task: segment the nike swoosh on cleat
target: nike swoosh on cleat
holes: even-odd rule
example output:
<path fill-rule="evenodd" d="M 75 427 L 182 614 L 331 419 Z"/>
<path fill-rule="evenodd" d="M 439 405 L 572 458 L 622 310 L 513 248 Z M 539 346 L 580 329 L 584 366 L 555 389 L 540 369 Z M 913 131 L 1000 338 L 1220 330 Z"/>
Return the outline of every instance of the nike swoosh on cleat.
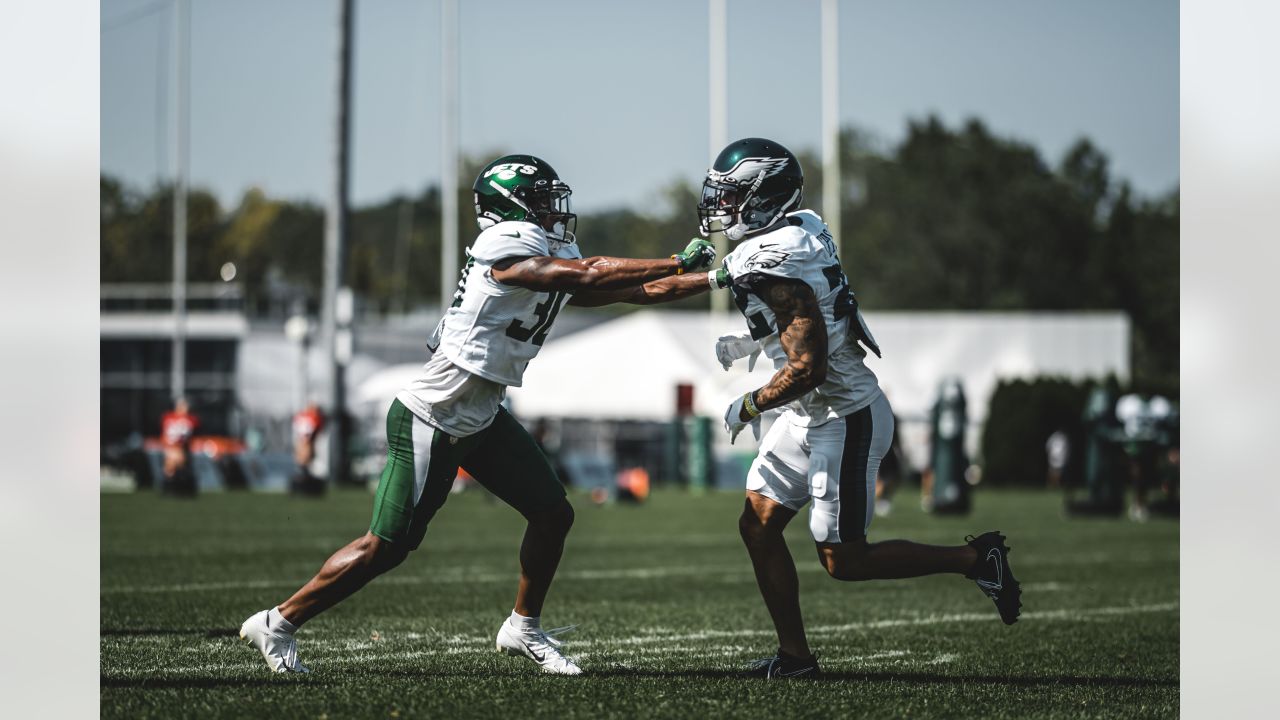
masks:
<path fill-rule="evenodd" d="M 545 654 L 540 655 L 527 643 L 520 639 L 520 643 L 533 659 L 540 664 L 545 662 Z"/>
<path fill-rule="evenodd" d="M 775 676 L 780 677 L 795 677 L 813 672 L 813 668 L 806 668 L 801 670 L 795 671 L 788 673 L 779 673 Z"/>
<path fill-rule="evenodd" d="M 992 548 L 985 559 L 989 561 L 995 560 L 995 569 L 996 581 L 976 580 L 977 584 L 985 589 L 1002 590 L 1002 569 L 1001 558 L 999 550 Z"/>

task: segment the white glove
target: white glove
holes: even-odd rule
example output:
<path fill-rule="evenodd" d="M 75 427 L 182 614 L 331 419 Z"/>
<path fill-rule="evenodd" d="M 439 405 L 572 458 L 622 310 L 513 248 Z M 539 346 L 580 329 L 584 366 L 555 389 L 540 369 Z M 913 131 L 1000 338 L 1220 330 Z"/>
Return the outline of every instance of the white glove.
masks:
<path fill-rule="evenodd" d="M 727 371 L 735 361 L 745 357 L 749 357 L 748 370 L 752 371 L 762 350 L 760 344 L 746 333 L 721 336 L 717 342 L 715 348 L 717 358 L 723 368 Z"/>
<path fill-rule="evenodd" d="M 752 393 L 747 393 L 735 399 L 728 408 L 725 414 L 725 428 L 729 432 L 731 444 L 735 442 L 737 435 L 749 425 L 752 430 L 753 437 L 758 441 L 760 437 L 760 412 L 756 409 L 751 421 L 744 422 L 740 419 L 745 405 L 754 411 L 754 403 L 747 404 Z"/>

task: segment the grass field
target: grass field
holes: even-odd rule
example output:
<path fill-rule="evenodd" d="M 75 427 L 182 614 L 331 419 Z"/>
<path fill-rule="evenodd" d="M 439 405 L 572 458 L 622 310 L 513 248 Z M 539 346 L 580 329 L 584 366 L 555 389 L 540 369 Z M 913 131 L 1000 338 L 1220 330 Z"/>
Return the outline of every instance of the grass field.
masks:
<path fill-rule="evenodd" d="M 1057 495 L 984 491 L 970 519 L 940 519 L 923 516 L 904 493 L 891 517 L 875 520 L 871 540 L 903 537 L 933 543 L 958 543 L 967 532 L 1001 529 L 1009 536 L 1012 564 L 1024 586 L 1024 619 L 1008 628 L 973 583 L 952 576 L 857 584 L 832 581 L 817 564 L 805 522 L 795 522 L 787 535 L 799 567 L 805 618 L 825 671 L 825 680 L 765 683 L 732 676 L 749 660 L 771 654 L 777 644 L 735 528 L 741 495 L 659 492 L 646 507 L 593 507 L 575 496 L 578 518 L 544 616 L 544 627 L 579 624 L 565 640 L 588 674 L 575 679 L 540 675 L 531 663 L 493 652 L 493 635 L 511 608 L 521 518 L 477 493 L 451 498 L 434 522 L 423 548 L 402 566 L 310 624 L 299 635 L 300 656 L 314 671 L 308 676 L 276 676 L 235 636 L 242 619 L 287 597 L 333 550 L 366 529 L 371 497 L 359 492 L 339 493 L 320 501 L 226 493 L 183 503 L 143 494 L 102 496 L 101 639 L 101 708 L 103 717 L 669 717 L 1171 717 L 1178 711 L 1178 529 L 1175 523 L 1061 519 Z"/>

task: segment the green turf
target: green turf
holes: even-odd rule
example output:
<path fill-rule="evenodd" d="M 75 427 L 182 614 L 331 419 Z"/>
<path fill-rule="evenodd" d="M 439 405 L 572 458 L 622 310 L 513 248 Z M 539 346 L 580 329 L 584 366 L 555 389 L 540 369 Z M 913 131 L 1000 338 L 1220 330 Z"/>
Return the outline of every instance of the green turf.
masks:
<path fill-rule="evenodd" d="M 956 544 L 968 532 L 1002 529 L 1009 537 L 1013 566 L 1024 586 L 1024 619 L 1011 628 L 1001 624 L 990 601 L 971 583 L 954 576 L 856 584 L 832 581 L 818 565 L 803 521 L 787 532 L 799 567 L 805 620 L 826 672 L 826 680 L 765 683 L 732 677 L 748 661 L 771 653 L 776 644 L 735 527 L 741 495 L 659 492 L 646 507 L 594 507 L 574 496 L 579 515 L 544 616 L 544 627 L 579 624 L 567 647 L 589 674 L 579 678 L 545 677 L 528 662 L 494 653 L 493 636 L 511 607 L 521 518 L 476 493 L 453 497 L 437 517 L 422 548 L 401 567 L 309 625 L 300 634 L 300 655 L 314 672 L 307 676 L 276 676 L 234 635 L 245 616 L 285 599 L 336 548 L 366 529 L 371 496 L 342 492 L 321 501 L 227 493 L 178 502 L 146 494 L 102 496 L 101 641 L 101 708 L 103 717 L 675 717 L 1171 717 L 1178 711 L 1178 529 L 1174 523 L 1062 519 L 1057 496 L 1042 493 L 980 492 L 970 519 L 938 519 L 923 515 L 903 496 L 891 517 L 875 520 L 870 538 Z"/>

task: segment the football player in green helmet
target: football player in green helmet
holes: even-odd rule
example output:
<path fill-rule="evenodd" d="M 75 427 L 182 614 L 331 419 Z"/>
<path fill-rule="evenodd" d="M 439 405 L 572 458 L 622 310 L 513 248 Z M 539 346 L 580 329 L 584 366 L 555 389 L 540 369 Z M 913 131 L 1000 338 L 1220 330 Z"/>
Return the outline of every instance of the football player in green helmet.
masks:
<path fill-rule="evenodd" d="M 498 651 L 532 660 L 546 672 L 576 676 L 582 670 L 560 650 L 560 642 L 541 628 L 540 615 L 574 516 L 560 480 L 530 435 L 501 405 L 507 386 L 520 386 L 525 368 L 538 353 L 563 305 L 652 304 L 688 297 L 725 283 L 723 270 L 707 274 L 716 254 L 708 241 L 697 238 L 669 258 L 643 260 L 581 255 L 573 234 L 575 218 L 569 207 L 570 188 L 545 161 L 530 155 L 508 155 L 486 165 L 474 183 L 476 219 L 481 232 L 469 248 L 456 295 L 427 344 L 430 355 L 418 378 L 400 391 L 387 414 L 388 457 L 377 490 L 369 531 L 332 555 L 313 579 L 280 605 L 257 613 L 244 622 L 239 635 L 261 652 L 274 672 L 307 672 L 298 659 L 294 632 L 305 622 L 354 593 L 377 576 L 397 566 L 422 543 L 430 520 L 445 502 L 459 467 L 524 516 L 528 525 L 519 551 L 520 575 L 512 613 L 501 625 L 495 641 Z"/>
<path fill-rule="evenodd" d="M 802 208 L 803 172 L 796 157 L 781 144 L 762 138 L 746 138 L 726 146 L 707 173 L 698 210 L 704 236 L 716 221 L 736 246 L 724 259 L 737 306 L 746 320 L 748 333 L 721 337 L 715 352 L 727 369 L 733 361 L 762 352 L 779 369 L 766 385 L 732 400 L 724 416 L 731 443 L 747 427 L 758 437 L 762 412 L 775 409 L 782 412 L 763 439 L 746 477 L 746 499 L 739 526 L 780 643 L 776 656 L 760 661 L 749 674 L 765 678 L 815 677 L 820 668 L 808 645 L 800 612 L 796 569 L 782 531 L 806 505 L 810 506 L 809 525 L 821 563 L 833 578 L 852 581 L 953 573 L 965 575 L 993 600 L 1004 623 L 1013 624 L 1020 613 L 1020 588 L 1010 569 L 1004 535 L 993 531 L 968 540 L 967 545 L 935 546 L 900 540 L 868 542 L 877 470 L 893 438 L 894 420 L 891 408 L 865 358 L 880 351 L 861 314 L 827 226 L 815 212 Z"/>
<path fill-rule="evenodd" d="M 532 155 L 509 155 L 497 159 L 485 167 L 477 177 L 473 187 L 477 220 L 480 229 L 485 230 L 501 222 L 514 221 L 528 221 L 540 225 L 548 232 L 572 242 L 573 230 L 571 226 L 577 219 L 570 209 L 571 189 L 548 163 Z"/>

